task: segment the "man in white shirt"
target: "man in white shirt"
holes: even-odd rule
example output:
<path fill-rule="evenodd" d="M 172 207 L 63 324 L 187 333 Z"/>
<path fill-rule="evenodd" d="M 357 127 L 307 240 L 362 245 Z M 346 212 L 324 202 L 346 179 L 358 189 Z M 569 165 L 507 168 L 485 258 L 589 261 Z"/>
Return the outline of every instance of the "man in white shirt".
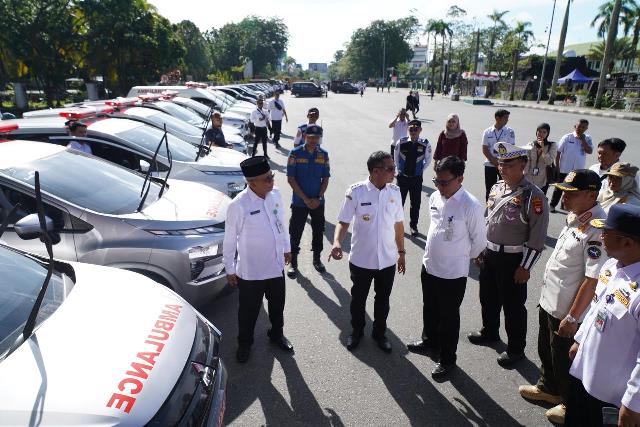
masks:
<path fill-rule="evenodd" d="M 587 119 L 581 119 L 574 126 L 574 132 L 564 135 L 558 143 L 558 146 L 555 165 L 558 165 L 559 171 L 558 181 L 562 182 L 568 173 L 577 169 L 585 169 L 586 154 L 591 154 L 593 150 L 593 145 L 591 136 L 586 133 L 590 124 Z M 550 204 L 551 212 L 556 212 L 556 207 L 559 203 L 562 192 L 557 186 L 554 190 Z"/>
<path fill-rule="evenodd" d="M 620 158 L 626 147 L 626 142 L 619 138 L 609 138 L 598 143 L 597 150 L 598 162 L 588 168 L 596 173 L 601 177 L 602 185 L 600 192 L 602 194 L 608 187 L 608 176 L 605 174 L 610 171 L 612 166 L 620 161 Z M 640 175 L 636 175 L 636 183 L 640 188 Z"/>
<path fill-rule="evenodd" d="M 74 137 L 81 138 L 85 138 L 87 135 L 87 125 L 79 121 L 75 120 L 71 120 L 66 123 L 68 130 L 69 135 Z M 90 154 L 92 154 L 92 150 L 90 146 L 87 142 L 80 140 L 71 140 L 67 145 L 67 147 Z"/>
<path fill-rule="evenodd" d="M 267 152 L 267 127 L 270 126 L 269 111 L 263 108 L 264 104 L 264 100 L 262 98 L 258 98 L 256 102 L 257 108 L 253 110 L 250 116 L 250 120 L 254 128 L 254 142 L 252 156 L 256 155 L 258 143 L 262 142 L 264 156 L 269 159 Z"/>
<path fill-rule="evenodd" d="M 280 98 L 281 90 L 276 90 L 275 94 L 273 99 L 269 102 L 268 107 L 270 113 L 271 125 L 273 141 L 276 147 L 276 148 L 280 148 L 279 142 L 281 134 L 282 125 L 282 121 L 283 115 L 288 123 L 288 117 L 286 109 L 284 103 Z"/>
<path fill-rule="evenodd" d="M 600 219 L 592 220 L 591 225 L 603 229 L 602 238 L 604 249 L 610 258 L 602 267 L 591 306 L 574 338 L 575 342 L 569 352 L 569 358 L 573 360 L 570 370 L 570 380 L 565 422 L 566 427 L 576 427 L 603 426 L 603 407 L 612 407 L 612 419 L 607 421 L 607 425 L 630 426 L 640 426 L 640 369 L 637 364 L 640 351 L 640 332 L 637 325 L 640 314 L 640 226 L 640 207 L 628 205 L 614 205 L 609 212 L 606 221 Z"/>
<path fill-rule="evenodd" d="M 401 108 L 394 119 L 389 125 L 389 128 L 393 129 L 391 144 L 391 155 L 394 156 L 395 147 L 398 141 L 403 138 L 408 137 L 408 125 L 409 121 L 407 115 L 406 108 Z"/>
<path fill-rule="evenodd" d="M 423 295 L 423 328 L 422 339 L 408 344 L 409 351 L 425 354 L 439 349 L 437 364 L 432 373 L 433 379 L 443 380 L 456 365 L 456 354 L 460 324 L 460 308 L 465 292 L 470 260 L 478 257 L 487 245 L 484 208 L 473 195 L 462 188 L 465 162 L 456 156 L 447 156 L 435 165 L 436 177 L 433 181 L 437 189 L 429 198 L 431 220 L 426 241 L 421 276 Z"/>
<path fill-rule="evenodd" d="M 283 313 L 285 302 L 285 290 L 284 267 L 291 261 L 291 251 L 289 237 L 284 220 L 284 205 L 279 191 L 274 188 L 274 175 L 271 171 L 266 157 L 256 156 L 243 161 L 240 165 L 248 185 L 228 206 L 223 247 L 223 259 L 229 284 L 239 286 L 239 298 L 238 319 L 239 325 L 237 359 L 241 364 L 248 360 L 253 340 L 255 324 L 262 305 L 263 296 L 268 300 L 268 312 L 271 324 L 268 334 L 271 341 L 287 352 L 293 352 L 293 346 L 283 334 Z"/>
<path fill-rule="evenodd" d="M 568 352 L 573 342 L 573 337 L 588 308 L 594 293 L 599 272 L 607 257 L 602 251 L 601 230 L 590 225 L 592 219 L 606 219 L 606 214 L 596 200 L 601 184 L 599 177 L 595 172 L 585 169 L 570 172 L 562 183 L 551 184 L 563 190 L 563 204 L 570 213 L 545 268 L 542 291 L 538 309 L 539 326 L 538 337 L 538 352 L 541 361 L 540 376 L 535 385 L 524 385 L 519 387 L 519 393 L 527 400 L 548 402 L 557 405 L 545 412 L 547 417 L 553 423 L 560 424 L 564 422 L 571 361 L 568 357 Z"/>
<path fill-rule="evenodd" d="M 341 244 L 348 231 L 350 223 L 354 222 L 349 259 L 349 266 L 353 286 L 351 290 L 352 299 L 350 307 L 353 331 L 346 341 L 348 351 L 352 351 L 359 345 L 365 325 L 366 301 L 373 280 L 375 293 L 374 320 L 372 336 L 382 350 L 390 354 L 392 346 L 386 337 L 386 322 L 389 311 L 389 298 L 392 290 L 396 266 L 399 273 L 405 274 L 405 257 L 403 220 L 404 216 L 399 188 L 392 183 L 395 173 L 395 165 L 389 153 L 378 151 L 370 155 L 367 164 L 369 175 L 367 180 L 353 184 L 347 191 L 338 218 L 338 223 L 334 235 L 334 242 L 329 259 L 341 260 L 343 256 Z"/>
<path fill-rule="evenodd" d="M 488 128 L 483 132 L 482 143 L 482 151 L 487 160 L 484 165 L 485 185 L 485 200 L 488 200 L 490 191 L 493 186 L 499 179 L 497 153 L 494 148 L 496 143 L 500 142 L 504 142 L 515 145 L 515 132 L 507 124 L 510 116 L 510 112 L 504 109 L 500 109 L 495 112 L 494 117 L 495 121 L 494 125 Z"/>

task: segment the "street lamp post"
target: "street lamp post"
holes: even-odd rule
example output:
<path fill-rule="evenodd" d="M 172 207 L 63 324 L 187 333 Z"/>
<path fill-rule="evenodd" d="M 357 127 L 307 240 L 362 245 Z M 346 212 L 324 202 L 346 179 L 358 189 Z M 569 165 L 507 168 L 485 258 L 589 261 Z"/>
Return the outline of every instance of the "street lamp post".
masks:
<path fill-rule="evenodd" d="M 551 20 L 549 28 L 548 40 L 547 42 L 540 79 L 536 103 L 539 104 L 541 99 L 543 85 L 546 65 L 547 61 L 549 47 L 551 34 L 553 23 L 556 4 L 556 0 L 554 0 L 553 4 Z"/>
<path fill-rule="evenodd" d="M 383 48 L 382 67 L 382 72 L 383 86 L 386 82 L 385 76 L 386 72 L 386 63 L 385 65 L 386 60 L 385 55 L 386 57 L 386 43 L 385 36 L 383 36 Z"/>

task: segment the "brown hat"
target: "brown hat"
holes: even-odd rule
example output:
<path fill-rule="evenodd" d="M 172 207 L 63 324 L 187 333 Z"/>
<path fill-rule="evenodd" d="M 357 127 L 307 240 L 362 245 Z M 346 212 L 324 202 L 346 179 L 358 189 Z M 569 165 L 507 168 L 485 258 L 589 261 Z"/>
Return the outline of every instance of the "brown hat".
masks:
<path fill-rule="evenodd" d="M 602 175 L 611 175 L 619 177 L 623 177 L 627 176 L 631 177 L 635 177 L 639 169 L 638 167 L 633 166 L 629 163 L 615 163 L 609 170 Z"/>

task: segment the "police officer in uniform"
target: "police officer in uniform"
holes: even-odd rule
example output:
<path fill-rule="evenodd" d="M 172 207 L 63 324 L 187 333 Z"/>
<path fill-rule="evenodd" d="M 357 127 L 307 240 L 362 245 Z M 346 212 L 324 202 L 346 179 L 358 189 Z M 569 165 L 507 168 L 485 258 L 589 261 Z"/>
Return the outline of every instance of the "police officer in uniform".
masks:
<path fill-rule="evenodd" d="M 572 363 L 565 426 L 574 427 L 602 426 L 604 417 L 608 418 L 606 425 L 631 426 L 640 426 L 640 369 L 637 364 L 640 351 L 640 332 L 638 325 L 640 308 L 640 207 L 629 205 L 616 205 L 611 208 L 605 221 L 597 219 L 591 221 L 592 226 L 603 229 L 602 238 L 604 248 L 610 258 L 601 269 L 590 309 L 574 338 L 575 342 L 569 352 Z"/>
<path fill-rule="evenodd" d="M 324 203 L 324 196 L 329 182 L 330 172 L 329 157 L 327 152 L 318 146 L 323 131 L 321 127 L 316 125 L 309 125 L 305 133 L 305 144 L 291 150 L 287 165 L 287 173 L 288 181 L 293 191 L 289 232 L 291 237 L 292 259 L 287 274 L 290 279 L 297 276 L 299 247 L 301 238 L 307 218 L 311 215 L 313 266 L 320 273 L 326 272 L 321 260 L 321 254 L 323 247 L 323 236 L 325 224 Z"/>
<path fill-rule="evenodd" d="M 398 169 L 397 179 L 397 183 L 401 193 L 403 207 L 406 200 L 407 194 L 409 194 L 411 207 L 410 208 L 410 224 L 411 234 L 414 236 L 418 234 L 417 226 L 419 218 L 422 191 L 423 173 L 430 163 L 432 156 L 432 151 L 430 142 L 419 137 L 421 130 L 421 122 L 418 120 L 413 120 L 408 123 L 409 137 L 400 138 L 396 146 L 395 153 L 395 163 Z"/>
<path fill-rule="evenodd" d="M 527 312 L 525 305 L 527 294 L 527 284 L 531 269 L 539 258 L 544 246 L 547 231 L 549 210 L 545 195 L 538 187 L 526 180 L 524 173 L 527 161 L 527 148 L 505 143 L 498 143 L 493 147 L 497 154 L 498 167 L 503 180 L 499 181 L 492 187 L 487 204 L 487 248 L 478 260 L 481 265 L 480 276 L 480 299 L 482 310 L 482 329 L 467 336 L 474 345 L 499 341 L 500 311 L 504 309 L 505 324 L 508 340 L 507 350 L 496 359 L 501 366 L 506 367 L 524 358 L 524 349 L 526 344 Z"/>
<path fill-rule="evenodd" d="M 548 420 L 559 425 L 564 423 L 569 377 L 569 368 L 571 364 L 568 353 L 579 325 L 587 311 L 595 290 L 598 274 L 607 257 L 602 251 L 601 230 L 590 225 L 590 220 L 607 218 L 605 212 L 596 201 L 601 184 L 598 174 L 588 169 L 577 169 L 568 174 L 562 183 L 552 184 L 563 191 L 563 204 L 570 212 L 552 253 L 546 265 L 539 307 L 538 353 L 541 361 L 540 378 L 535 385 L 520 386 L 519 391 L 522 396 L 532 401 L 543 401 L 557 405 L 545 412 Z"/>
<path fill-rule="evenodd" d="M 283 334 L 283 314 L 285 302 L 285 289 L 284 266 L 290 262 L 291 256 L 290 242 L 287 230 L 284 224 L 284 207 L 279 190 L 274 188 L 274 175 L 265 156 L 256 156 L 242 161 L 240 165 L 248 184 L 246 188 L 232 200 L 228 207 L 223 246 L 223 259 L 229 284 L 239 288 L 239 297 L 238 320 L 239 325 L 237 359 L 241 363 L 246 362 L 250 355 L 255 325 L 264 297 L 268 300 L 268 312 L 271 324 L 268 334 L 271 341 L 287 352 L 293 352 L 293 346 Z"/>
<path fill-rule="evenodd" d="M 389 311 L 389 299 L 393 285 L 396 267 L 399 273 L 405 274 L 405 258 L 403 218 L 404 214 L 401 204 L 399 188 L 392 183 L 394 177 L 395 167 L 391 156 L 388 152 L 376 151 L 367 160 L 369 179 L 352 185 L 347 191 L 339 215 L 330 258 L 340 260 L 343 256 L 341 244 L 348 231 L 350 223 L 354 223 L 349 260 L 350 273 L 353 284 L 351 291 L 352 299 L 350 307 L 353 331 L 346 341 L 347 349 L 352 351 L 359 345 L 365 325 L 366 300 L 373 280 L 375 293 L 374 318 L 372 336 L 382 350 L 388 353 L 392 350 L 391 345 L 386 336 L 386 322 Z"/>
<path fill-rule="evenodd" d="M 311 125 L 316 124 L 319 118 L 319 111 L 317 107 L 313 107 L 308 110 L 307 119 L 308 117 L 308 122 L 302 124 L 298 126 L 296 135 L 293 143 L 294 147 L 305 144 L 305 134 L 307 127 Z"/>

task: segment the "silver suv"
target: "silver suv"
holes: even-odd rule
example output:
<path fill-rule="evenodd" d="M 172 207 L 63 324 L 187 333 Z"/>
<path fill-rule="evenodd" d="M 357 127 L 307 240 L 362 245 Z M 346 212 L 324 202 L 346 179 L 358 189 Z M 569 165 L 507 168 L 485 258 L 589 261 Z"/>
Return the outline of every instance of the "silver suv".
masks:
<path fill-rule="evenodd" d="M 4 220 L 18 204 L 16 209 L 9 219 L 9 227 L 2 237 L 7 244 L 32 253 L 45 255 L 44 247 L 39 240 L 23 240 L 14 229 L 39 228 L 38 224 L 32 224 L 36 207 L 34 183 L 35 172 L 39 170 L 45 214 L 52 229 L 56 258 L 122 268 L 143 274 L 173 289 L 193 304 L 204 304 L 226 288 L 226 277 L 221 255 L 226 213 L 230 198 L 204 185 L 176 180 L 165 183 L 156 177 L 149 180 L 144 176 L 93 156 L 52 144 L 18 140 L 0 143 L 0 221 Z"/>

